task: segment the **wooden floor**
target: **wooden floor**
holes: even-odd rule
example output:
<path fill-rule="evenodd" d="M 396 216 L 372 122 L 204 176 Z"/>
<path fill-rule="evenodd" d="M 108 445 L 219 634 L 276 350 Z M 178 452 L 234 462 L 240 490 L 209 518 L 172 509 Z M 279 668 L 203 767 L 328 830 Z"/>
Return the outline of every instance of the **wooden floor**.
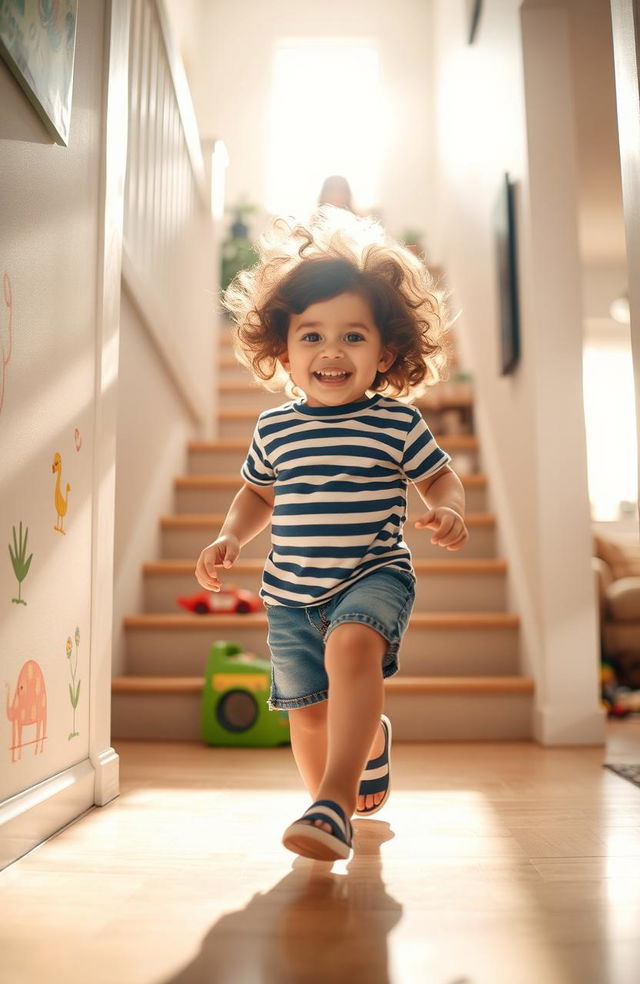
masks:
<path fill-rule="evenodd" d="M 281 830 L 307 806 L 289 750 L 210 750 L 197 744 L 120 742 L 122 792 L 111 805 L 91 812 L 0 874 L 0 981 L 4 984 L 313 984 L 415 984 L 637 984 L 640 979 L 640 789 L 600 767 L 604 761 L 640 762 L 640 718 L 610 724 L 609 748 L 545 749 L 531 743 L 394 745 L 392 798 L 377 818 L 356 821 L 356 852 L 350 863 L 329 864 L 298 859 L 280 846 Z"/>

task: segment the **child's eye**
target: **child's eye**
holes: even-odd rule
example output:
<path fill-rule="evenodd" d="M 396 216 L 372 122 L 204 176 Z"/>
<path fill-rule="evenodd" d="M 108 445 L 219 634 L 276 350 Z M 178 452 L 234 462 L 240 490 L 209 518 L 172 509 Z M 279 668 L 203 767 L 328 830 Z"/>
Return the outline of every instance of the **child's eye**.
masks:
<path fill-rule="evenodd" d="M 349 332 L 345 337 L 348 342 L 356 342 L 364 340 L 364 336 L 357 332 Z"/>
<path fill-rule="evenodd" d="M 311 341 L 313 342 L 319 340 L 319 333 L 315 332 L 307 332 L 302 337 L 302 341 Z"/>

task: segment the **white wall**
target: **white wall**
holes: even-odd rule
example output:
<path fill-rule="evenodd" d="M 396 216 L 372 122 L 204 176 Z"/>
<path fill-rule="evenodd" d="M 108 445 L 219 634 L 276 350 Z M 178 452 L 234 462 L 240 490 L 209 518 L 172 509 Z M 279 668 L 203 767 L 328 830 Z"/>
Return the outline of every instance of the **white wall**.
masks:
<path fill-rule="evenodd" d="M 347 4 L 339 0 L 274 0 L 217 0 L 216 4 L 200 0 L 201 19 L 199 23 L 174 0 L 169 5 L 180 38 L 202 136 L 223 138 L 231 159 L 227 177 L 227 201 L 233 202 L 243 193 L 262 206 L 265 200 L 271 60 L 274 47 L 281 37 L 349 37 L 374 39 L 379 46 L 382 79 L 396 112 L 392 146 L 383 167 L 379 205 L 385 225 L 392 234 L 399 235 L 408 227 L 423 229 L 429 247 L 433 196 L 433 156 L 431 67 L 431 4 L 422 0 L 399 0 L 392 4 L 379 0 L 356 0 Z"/>
<path fill-rule="evenodd" d="M 114 560 L 113 663 L 113 676 L 126 672 L 126 652 L 122 621 L 124 616 L 144 611 L 142 564 L 160 557 L 160 517 L 174 512 L 174 477 L 186 471 L 186 443 L 194 434 L 193 420 L 167 372 L 166 367 L 125 290 L 122 296 L 117 443 L 116 522 Z"/>
<path fill-rule="evenodd" d="M 0 420 L 0 532 L 2 538 L 0 580 L 2 682 L 13 700 L 20 671 L 29 659 L 37 663 L 46 687 L 46 735 L 41 752 L 36 755 L 36 724 L 25 726 L 20 760 L 12 761 L 12 732 L 4 698 L 0 724 L 0 799 L 5 799 L 85 760 L 89 753 L 89 700 L 94 641 L 91 636 L 92 526 L 96 498 L 93 475 L 97 320 L 100 250 L 100 178 L 103 144 L 104 3 L 79 3 L 70 146 L 56 146 L 4 63 L 0 60 L 0 158 L 2 162 L 0 245 L 0 277 L 10 284 L 11 312 L 6 291 L 0 294 L 0 329 L 4 366 Z M 7 549 L 20 523 L 28 530 L 28 551 L 34 555 L 20 593 L 25 605 L 14 602 L 19 590 Z M 54 455 L 62 458 L 62 492 L 70 485 L 63 533 L 56 530 Z M 75 721 L 69 693 L 73 665 L 79 690 Z M 71 639 L 71 659 L 67 659 L 66 644 Z"/>
<path fill-rule="evenodd" d="M 579 230 L 580 250 L 584 263 L 591 266 L 625 265 L 626 257 L 615 90 L 611 25 L 611 10 L 609 0 L 555 0 L 555 5 L 566 10 L 569 18 L 571 67 L 574 97 L 576 146 L 576 167 L 579 207 Z"/>
<path fill-rule="evenodd" d="M 501 549 L 508 559 L 511 605 L 522 617 L 522 667 L 536 679 L 536 736 L 546 744 L 602 741 L 602 713 L 598 705 L 596 618 L 590 567 L 590 527 L 586 482 L 586 456 L 581 381 L 582 327 L 568 25 L 566 14 L 550 10 L 522 13 L 517 0 L 487 0 L 475 45 L 466 46 L 466 4 L 439 0 L 435 16 L 438 156 L 436 246 L 455 289 L 455 305 L 463 310 L 458 329 L 461 349 L 475 377 L 476 407 L 483 458 L 499 523 Z M 493 210 L 504 171 L 516 182 L 522 355 L 518 369 L 511 376 L 499 376 L 497 278 L 494 251 Z"/>

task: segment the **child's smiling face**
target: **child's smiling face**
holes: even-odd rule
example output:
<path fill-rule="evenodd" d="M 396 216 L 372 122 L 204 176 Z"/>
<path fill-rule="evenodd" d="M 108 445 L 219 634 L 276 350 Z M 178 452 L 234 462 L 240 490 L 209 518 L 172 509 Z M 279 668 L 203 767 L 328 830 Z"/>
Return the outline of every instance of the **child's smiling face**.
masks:
<path fill-rule="evenodd" d="M 287 350 L 280 355 L 280 360 L 296 385 L 304 391 L 309 407 L 331 407 L 364 400 L 379 371 L 384 373 L 393 363 L 395 356 L 389 349 L 385 349 L 368 301 L 358 293 L 345 292 L 331 299 L 313 303 L 300 314 L 291 315 L 287 334 Z"/>

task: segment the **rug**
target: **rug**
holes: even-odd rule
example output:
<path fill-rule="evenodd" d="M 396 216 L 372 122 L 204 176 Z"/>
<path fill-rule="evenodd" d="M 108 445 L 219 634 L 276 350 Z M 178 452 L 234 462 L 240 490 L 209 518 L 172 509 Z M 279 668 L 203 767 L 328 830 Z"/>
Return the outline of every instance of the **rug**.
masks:
<path fill-rule="evenodd" d="M 618 765 L 610 764 L 605 764 L 603 767 L 610 770 L 625 779 L 640 787 L 640 765 L 634 765 L 622 764 Z"/>

